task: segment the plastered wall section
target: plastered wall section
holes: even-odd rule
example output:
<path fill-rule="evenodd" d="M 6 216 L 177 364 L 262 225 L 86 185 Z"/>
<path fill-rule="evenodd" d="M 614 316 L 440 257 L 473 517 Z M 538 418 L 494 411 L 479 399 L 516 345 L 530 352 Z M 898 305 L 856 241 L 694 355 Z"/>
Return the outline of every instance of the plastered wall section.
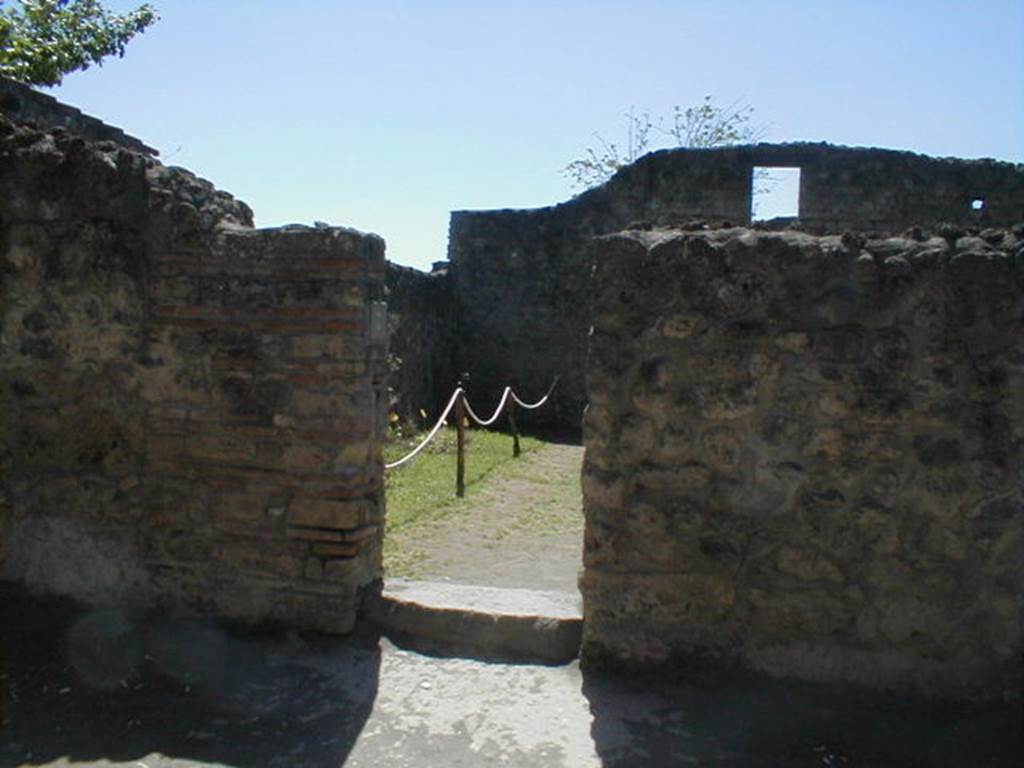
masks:
<path fill-rule="evenodd" d="M 1024 166 L 990 160 L 943 159 L 896 151 L 801 143 L 698 150 L 665 150 L 652 153 L 620 171 L 609 182 L 559 205 L 531 210 L 456 211 L 451 215 L 449 253 L 460 324 L 457 354 L 459 370 L 469 372 L 475 388 L 471 393 L 482 400 L 496 400 L 506 383 L 526 391 L 544 392 L 554 375 L 562 375 L 552 406 L 530 416 L 563 427 L 578 428 L 586 398 L 583 379 L 590 308 L 588 240 L 593 236 L 648 226 L 749 224 L 753 167 L 801 167 L 799 228 L 820 234 L 858 231 L 900 233 L 916 225 L 935 232 L 941 223 L 977 231 L 1024 221 Z M 976 200 L 984 201 L 980 211 L 971 206 Z"/>
<path fill-rule="evenodd" d="M 1020 696 L 1024 578 L 1024 327 L 1024 229 L 953 240 L 816 236 L 731 229 L 700 234 L 659 230 L 604 237 L 594 244 L 594 327 L 590 342 L 583 482 L 585 522 L 583 661 L 738 665 L 782 677 L 848 682 L 946 696 Z"/>
<path fill-rule="evenodd" d="M 385 264 L 381 239 L 341 228 L 254 230 L 248 207 L 185 171 L 170 169 L 129 150 L 0 123 L 0 541 L 3 577 L 90 603 L 180 609 L 250 622 L 276 622 L 340 633 L 352 627 L 359 590 L 380 576 L 380 529 L 384 512 L 381 471 L 386 315 L 381 304 Z"/>

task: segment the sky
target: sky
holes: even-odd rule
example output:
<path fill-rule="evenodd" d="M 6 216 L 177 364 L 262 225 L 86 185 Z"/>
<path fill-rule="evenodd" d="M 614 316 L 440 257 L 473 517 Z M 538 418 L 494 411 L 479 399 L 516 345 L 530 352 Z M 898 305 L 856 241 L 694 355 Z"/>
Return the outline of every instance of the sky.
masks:
<path fill-rule="evenodd" d="M 452 0 L 154 0 L 161 21 L 129 44 L 125 57 L 68 77 L 51 94 L 121 128 L 159 149 L 164 163 L 186 167 L 253 206 L 258 227 L 321 221 L 383 235 L 390 260 L 424 269 L 445 258 L 450 210 L 539 207 L 567 200 L 575 191 L 560 169 L 595 144 L 594 133 L 621 142 L 629 109 L 658 116 L 712 97 L 718 104 L 747 103 L 769 142 L 804 140 L 911 150 L 937 156 L 988 157 L 1024 163 L 1024 2 L 1020 0 L 805 0 L 688 0 L 463 2 Z M 109 8 L 124 11 L 138 3 L 106 0 Z"/>

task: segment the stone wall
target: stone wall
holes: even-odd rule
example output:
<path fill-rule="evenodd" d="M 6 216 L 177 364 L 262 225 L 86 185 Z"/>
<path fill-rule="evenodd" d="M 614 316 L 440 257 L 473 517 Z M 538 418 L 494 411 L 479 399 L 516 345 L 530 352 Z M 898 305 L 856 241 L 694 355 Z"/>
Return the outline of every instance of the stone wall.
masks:
<path fill-rule="evenodd" d="M 946 695 L 1019 696 L 1024 632 L 1024 226 L 1011 231 L 986 230 L 977 238 L 946 228 L 946 237 L 874 239 L 728 229 L 705 232 L 654 230 L 609 236 L 595 242 L 594 326 L 587 372 L 590 403 L 585 418 L 584 659 L 735 664 L 781 676 L 888 686 Z"/>
<path fill-rule="evenodd" d="M 526 401 L 538 400 L 547 390 L 556 374 L 562 376 L 547 406 L 536 411 L 520 413 L 519 420 L 524 425 L 560 426 L 578 429 L 585 398 L 582 375 L 589 324 L 589 272 L 583 231 L 578 230 L 579 221 L 565 222 L 569 208 L 534 212 L 504 211 L 481 214 L 460 211 L 452 214 L 449 254 L 458 308 L 458 342 L 455 349 L 456 369 L 469 374 L 468 388 L 472 402 L 489 411 L 496 405 L 505 386 L 510 385 Z"/>
<path fill-rule="evenodd" d="M 16 122 L 32 124 L 44 130 L 62 129 L 91 141 L 110 141 L 142 153 L 155 156 L 159 153 L 136 138 L 127 134 L 121 129 L 106 123 L 52 97 L 22 84 L 0 76 L 0 115 Z"/>
<path fill-rule="evenodd" d="M 975 230 L 1024 222 L 1024 166 L 985 160 L 936 159 L 905 152 L 837 147 L 821 144 L 784 144 L 705 150 L 667 150 L 653 153 L 620 171 L 610 182 L 558 206 L 533 210 L 457 211 L 451 215 L 449 253 L 460 312 L 459 369 L 470 372 L 483 400 L 496 398 L 506 383 L 528 392 L 543 392 L 555 374 L 562 374 L 553 409 L 540 410 L 535 417 L 577 428 L 586 401 L 583 379 L 590 306 L 588 239 L 637 225 L 750 223 L 752 169 L 756 166 L 801 167 L 799 229 L 819 233 L 853 230 L 898 233 L 916 225 L 931 228 L 944 223 Z M 984 201 L 981 210 L 972 209 L 974 201 Z"/>
<path fill-rule="evenodd" d="M 341 228 L 253 230 L 249 208 L 187 172 L 163 166 L 132 150 L 14 125 L 0 118 L 0 572 L 4 577 L 94 603 L 182 607 L 250 622 L 279 621 L 302 627 L 345 632 L 353 623 L 358 590 L 380 576 L 380 526 L 384 514 L 381 477 L 386 329 L 383 307 L 384 247 L 381 239 Z"/>
<path fill-rule="evenodd" d="M 442 267 L 429 273 L 389 263 L 387 269 L 387 295 L 389 338 L 389 413 L 398 416 L 402 424 L 421 427 L 427 421 L 432 423 L 446 404 L 459 379 L 454 363 L 456 309 L 447 270 Z"/>

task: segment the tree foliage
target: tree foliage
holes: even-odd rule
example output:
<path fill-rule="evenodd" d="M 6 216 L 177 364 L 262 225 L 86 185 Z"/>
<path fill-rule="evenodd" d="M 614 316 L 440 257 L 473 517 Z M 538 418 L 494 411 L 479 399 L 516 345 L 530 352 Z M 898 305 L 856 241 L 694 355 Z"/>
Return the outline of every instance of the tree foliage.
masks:
<path fill-rule="evenodd" d="M 626 138 L 624 143 L 609 142 L 599 133 L 593 133 L 598 145 L 587 148 L 583 157 L 570 162 L 562 171 L 577 189 L 587 189 L 605 182 L 620 168 L 630 164 L 655 147 L 651 142 L 652 136 L 664 139 L 657 145 L 693 148 L 706 148 L 758 142 L 764 135 L 767 127 L 752 123 L 754 108 L 743 102 L 735 102 L 725 107 L 716 106 L 711 97 L 707 95 L 699 105 L 684 108 L 675 106 L 669 119 L 660 118 L 655 123 L 648 112 L 637 113 L 632 109 L 623 116 L 626 121 Z"/>
<path fill-rule="evenodd" d="M 60 83 L 64 75 L 77 70 L 84 70 L 110 56 L 123 56 L 127 42 L 157 20 L 156 10 L 147 3 L 125 14 L 114 14 L 104 8 L 98 0 L 22 0 L 6 8 L 0 0 L 0 74 L 27 84 L 52 86 Z"/>

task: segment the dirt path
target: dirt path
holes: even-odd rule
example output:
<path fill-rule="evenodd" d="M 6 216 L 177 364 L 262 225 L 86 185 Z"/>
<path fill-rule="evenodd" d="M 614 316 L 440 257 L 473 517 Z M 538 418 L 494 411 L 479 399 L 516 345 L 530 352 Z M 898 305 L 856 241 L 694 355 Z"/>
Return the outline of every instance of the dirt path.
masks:
<path fill-rule="evenodd" d="M 549 444 L 542 448 L 524 455 L 498 477 L 491 478 L 444 520 L 417 526 L 394 534 L 404 546 L 416 553 L 414 565 L 403 576 L 486 586 L 515 587 L 576 592 L 577 572 L 581 566 L 583 519 L 579 477 L 584 448 L 574 445 Z"/>

